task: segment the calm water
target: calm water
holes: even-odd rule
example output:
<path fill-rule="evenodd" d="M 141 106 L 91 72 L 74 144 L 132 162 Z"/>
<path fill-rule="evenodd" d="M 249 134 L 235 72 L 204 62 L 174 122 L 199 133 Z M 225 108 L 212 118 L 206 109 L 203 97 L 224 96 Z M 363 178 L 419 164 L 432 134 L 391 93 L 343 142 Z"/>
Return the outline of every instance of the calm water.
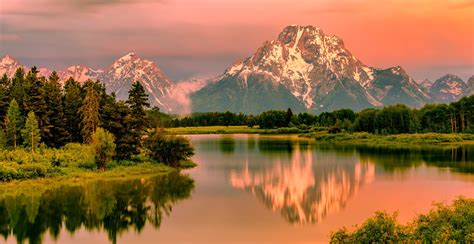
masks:
<path fill-rule="evenodd" d="M 426 148 L 407 149 L 320 145 L 293 137 L 246 135 L 200 135 L 190 137 L 196 148 L 195 160 L 200 166 L 181 174 L 125 181 L 91 183 L 83 186 L 65 187 L 41 193 L 4 197 L 0 201 L 0 235 L 11 233 L 7 239 L 7 243 L 15 243 L 18 239 L 35 243 L 149 243 L 310 243 L 327 242 L 331 231 L 343 226 L 351 226 L 361 222 L 378 210 L 399 211 L 399 221 L 406 222 L 417 214 L 427 212 L 433 201 L 449 202 L 459 195 L 474 197 L 474 148 L 470 146 L 440 149 Z"/>

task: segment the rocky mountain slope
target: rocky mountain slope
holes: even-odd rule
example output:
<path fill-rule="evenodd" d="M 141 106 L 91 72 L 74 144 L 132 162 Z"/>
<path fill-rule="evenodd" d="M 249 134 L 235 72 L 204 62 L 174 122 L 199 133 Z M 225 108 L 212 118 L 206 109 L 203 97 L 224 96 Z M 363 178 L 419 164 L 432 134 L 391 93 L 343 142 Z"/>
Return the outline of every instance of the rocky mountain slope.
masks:
<path fill-rule="evenodd" d="M 434 101 L 440 103 L 448 103 L 456 101 L 460 99 L 464 95 L 468 88 L 467 84 L 463 80 L 457 76 L 451 74 L 447 74 L 434 82 L 430 89 L 430 94 Z"/>
<path fill-rule="evenodd" d="M 176 104 L 176 101 L 172 101 L 168 96 L 170 91 L 175 83 L 166 77 L 166 76 L 154 62 L 140 58 L 133 53 L 129 53 L 113 62 L 106 70 L 97 70 L 81 65 L 71 66 L 62 71 L 59 71 L 58 74 L 62 82 L 70 78 L 73 78 L 81 83 L 87 80 L 99 80 L 105 84 L 108 92 L 114 92 L 118 99 L 124 100 L 127 99 L 129 91 L 133 82 L 140 81 L 149 96 L 151 105 L 160 107 L 162 110 L 170 112 L 172 108 L 171 104 Z M 14 75 L 15 71 L 22 66 L 26 71 L 29 68 L 21 64 L 11 56 L 7 55 L 0 60 L 0 74 L 6 74 L 10 77 Z M 39 76 L 49 76 L 52 72 L 44 67 L 39 69 Z"/>
<path fill-rule="evenodd" d="M 222 76 L 218 77 L 219 81 L 204 88 L 192 95 L 193 111 L 224 111 L 228 110 L 236 112 L 258 113 L 270 109 L 279 109 L 283 107 L 290 107 L 297 111 L 304 110 L 317 113 L 342 108 L 349 108 L 357 110 L 397 103 L 405 103 L 411 106 L 420 107 L 429 100 L 428 96 L 413 79 L 412 80 L 400 66 L 384 70 L 373 68 L 365 65 L 346 49 L 342 40 L 335 36 L 326 35 L 322 30 L 311 26 L 299 26 L 293 25 L 285 28 L 274 41 L 266 42 L 249 58 L 228 68 Z M 253 91 L 260 88 L 258 93 Z"/>

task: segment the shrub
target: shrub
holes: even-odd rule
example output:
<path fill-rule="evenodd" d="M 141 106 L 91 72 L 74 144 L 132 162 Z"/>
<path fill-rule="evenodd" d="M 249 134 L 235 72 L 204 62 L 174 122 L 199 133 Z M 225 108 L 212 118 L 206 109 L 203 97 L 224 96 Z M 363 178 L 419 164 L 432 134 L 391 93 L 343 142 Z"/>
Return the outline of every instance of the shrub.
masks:
<path fill-rule="evenodd" d="M 448 206 L 441 204 L 435 204 L 435 208 L 425 215 L 420 215 L 411 223 L 405 226 L 399 225 L 396 219 L 396 214 L 391 215 L 384 212 L 377 212 L 375 216 L 367 220 L 358 228 L 351 232 L 345 227 L 331 234 L 331 243 L 470 243 L 474 242 L 474 199 L 467 199 L 460 196 L 452 205 Z"/>
<path fill-rule="evenodd" d="M 144 147 L 148 156 L 153 160 L 177 168 L 179 167 L 179 163 L 184 160 L 188 160 L 190 157 L 194 155 L 194 149 L 190 142 L 187 138 L 179 136 L 171 135 L 165 135 L 161 130 L 154 130 L 146 139 L 144 143 Z"/>
<path fill-rule="evenodd" d="M 111 161 L 115 153 L 115 148 L 116 146 L 114 142 L 114 136 L 110 133 L 102 128 L 98 128 L 92 135 L 92 141 L 91 146 L 95 159 L 96 164 L 98 169 L 102 171 L 106 169 L 106 163 Z"/>

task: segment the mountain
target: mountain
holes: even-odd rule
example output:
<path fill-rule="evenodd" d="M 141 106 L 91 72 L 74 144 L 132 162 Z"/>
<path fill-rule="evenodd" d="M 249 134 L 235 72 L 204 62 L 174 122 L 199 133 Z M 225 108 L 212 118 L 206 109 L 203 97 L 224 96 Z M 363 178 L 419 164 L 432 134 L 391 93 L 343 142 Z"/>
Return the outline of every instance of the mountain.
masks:
<path fill-rule="evenodd" d="M 81 83 L 87 80 L 98 80 L 104 83 L 108 92 L 114 92 L 119 100 L 126 100 L 128 97 L 128 92 L 132 86 L 133 82 L 140 81 L 149 97 L 150 105 L 159 107 L 165 111 L 169 112 L 181 101 L 175 101 L 168 96 L 175 83 L 166 77 L 166 76 L 154 62 L 140 58 L 135 53 L 130 53 L 113 62 L 108 68 L 104 70 L 91 68 L 83 65 L 77 65 L 71 66 L 62 71 L 57 72 L 61 82 L 65 82 L 67 79 L 72 78 Z M 12 77 L 17 69 L 21 67 L 28 71 L 29 68 L 23 65 L 11 56 L 7 55 L 0 60 L 0 75 L 7 74 L 7 76 Z M 38 70 L 38 76 L 48 77 L 53 72 L 43 67 Z"/>
<path fill-rule="evenodd" d="M 434 101 L 440 103 L 448 103 L 456 101 L 460 99 L 464 94 L 468 87 L 466 83 L 459 77 L 451 74 L 448 74 L 435 81 L 430 89 L 430 94 Z"/>
<path fill-rule="evenodd" d="M 384 105 L 405 104 L 412 107 L 421 107 L 430 99 L 428 94 L 404 71 L 402 67 L 397 66 L 395 67 L 383 70 L 378 69 L 374 69 L 374 79 L 370 80 L 368 84 L 365 87 L 374 97 Z"/>
<path fill-rule="evenodd" d="M 425 79 L 423 80 L 418 83 L 421 88 L 427 91 L 429 91 L 429 90 L 433 84 L 429 79 Z"/>
<path fill-rule="evenodd" d="M 250 57 L 230 67 L 213 83 L 192 95 L 193 111 L 227 111 L 251 113 L 257 113 L 271 109 L 284 109 L 290 107 L 296 111 L 309 111 L 317 113 L 342 108 L 350 108 L 356 110 L 372 107 L 379 107 L 387 104 L 404 103 L 419 107 L 426 103 L 428 96 L 406 73 L 401 67 L 396 67 L 385 70 L 378 69 L 366 66 L 346 49 L 343 42 L 339 37 L 327 35 L 320 29 L 310 26 L 301 26 L 293 25 L 285 28 L 274 41 L 267 41 Z"/>
<path fill-rule="evenodd" d="M 80 83 L 82 83 L 89 79 L 92 80 L 96 80 L 103 74 L 103 70 L 95 70 L 85 66 L 81 65 L 74 65 L 76 66 L 71 66 L 67 68 L 63 71 L 60 71 L 58 74 L 62 81 L 64 81 L 70 78 L 72 78 Z"/>
<path fill-rule="evenodd" d="M 5 55 L 0 61 L 0 75 L 2 75 L 2 77 L 5 73 L 8 77 L 12 77 L 15 73 L 17 69 L 24 66 L 21 64 L 14 58 L 8 55 Z"/>
<path fill-rule="evenodd" d="M 170 105 L 165 102 L 165 99 L 168 95 L 174 83 L 169 79 L 165 75 L 161 70 L 154 62 L 139 58 L 135 53 L 130 53 L 118 59 L 98 77 L 105 85 L 108 92 L 115 92 L 118 99 L 125 100 L 128 98 L 128 92 L 135 81 L 140 81 L 149 96 L 151 105 L 160 107 L 166 111 L 170 111 Z"/>
<path fill-rule="evenodd" d="M 464 95 L 467 96 L 474 95 L 474 76 L 472 76 L 468 79 L 467 84 L 467 88 Z"/>

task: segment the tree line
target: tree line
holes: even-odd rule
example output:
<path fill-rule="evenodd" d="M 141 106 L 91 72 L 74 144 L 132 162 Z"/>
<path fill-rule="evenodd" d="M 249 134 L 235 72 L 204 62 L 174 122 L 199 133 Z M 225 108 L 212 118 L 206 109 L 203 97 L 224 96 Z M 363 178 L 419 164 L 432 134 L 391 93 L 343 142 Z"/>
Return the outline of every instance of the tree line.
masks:
<path fill-rule="evenodd" d="M 160 119 L 162 123 L 158 125 L 165 127 L 215 126 L 227 126 L 236 125 L 253 127 L 258 126 L 263 129 L 289 127 L 296 127 L 304 129 L 310 127 L 327 127 L 332 131 L 337 132 L 345 130 L 350 131 L 366 132 L 378 134 L 422 133 L 426 132 L 449 133 L 474 133 L 474 95 L 468 97 L 464 97 L 457 102 L 449 104 L 430 104 L 418 109 L 410 108 L 405 105 L 400 104 L 388 106 L 383 108 L 371 108 L 356 112 L 349 109 L 342 109 L 331 112 L 325 112 L 318 115 L 307 113 L 294 114 L 290 108 L 286 111 L 277 111 L 273 110 L 264 112 L 258 115 L 246 115 L 241 113 L 221 112 L 196 113 L 182 118 L 172 118 L 166 115 L 161 115 Z"/>
<path fill-rule="evenodd" d="M 148 126 L 146 111 L 149 106 L 148 96 L 140 82 L 135 82 L 132 86 L 127 101 L 117 101 L 114 94 L 107 94 L 104 85 L 98 81 L 88 80 L 82 84 L 71 78 L 61 85 L 58 74 L 54 72 L 47 78 L 38 76 L 38 70 L 34 67 L 27 73 L 20 67 L 11 79 L 4 75 L 0 80 L 0 149 L 14 149 L 21 146 L 29 148 L 34 151 L 38 147 L 42 146 L 56 148 L 61 147 L 68 143 L 91 143 L 95 140 L 100 141 L 102 136 L 109 141 L 113 138 L 115 152 L 114 157 L 118 159 L 129 159 L 133 155 L 138 154 L 142 135 Z M 104 130 L 93 138 L 94 133 L 100 128 Z M 110 134 L 103 135 L 105 131 Z"/>

